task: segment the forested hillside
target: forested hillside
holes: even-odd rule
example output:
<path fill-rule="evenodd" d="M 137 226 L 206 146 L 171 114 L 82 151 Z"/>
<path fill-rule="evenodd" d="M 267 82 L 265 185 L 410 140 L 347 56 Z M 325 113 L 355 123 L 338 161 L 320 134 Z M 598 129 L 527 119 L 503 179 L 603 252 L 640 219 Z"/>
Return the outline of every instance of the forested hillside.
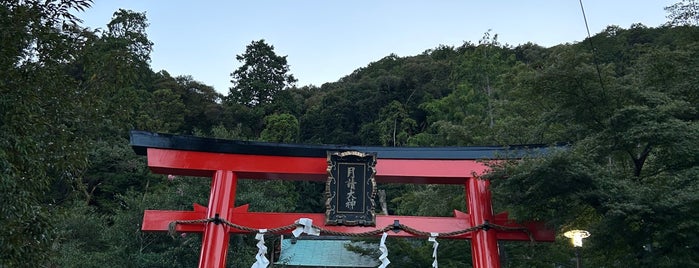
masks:
<path fill-rule="evenodd" d="M 0 267 L 195 267 L 202 241 L 198 234 L 182 234 L 174 238 L 164 234 L 139 232 L 144 209 L 192 209 L 192 203 L 208 204 L 209 179 L 153 175 L 145 166 L 145 160 L 129 148 L 128 133 L 133 129 L 175 134 L 290 143 L 400 146 L 455 146 L 531 144 L 567 144 L 567 149 L 542 158 L 496 164 L 490 174 L 497 211 L 508 211 L 516 220 L 544 220 L 559 232 L 584 228 L 592 233 L 583 250 L 586 267 L 699 267 L 699 82 L 699 28 L 695 1 L 683 1 L 668 8 L 669 23 L 655 28 L 635 23 L 628 28 L 610 26 L 586 40 L 547 48 L 531 43 L 514 46 L 499 44 L 496 33 L 486 32 L 481 40 L 456 47 L 440 46 L 409 57 L 389 55 L 321 87 L 296 85 L 292 67 L 265 40 L 254 40 L 237 54 L 242 66 L 231 73 L 231 90 L 224 95 L 190 76 L 172 76 L 165 70 L 150 69 L 151 42 L 146 33 L 148 22 L 146 14 L 119 9 L 105 28 L 96 30 L 80 26 L 79 11 L 90 7 L 90 0 L 50 1 L 1 1 L 0 14 L 0 218 Z M 251 211 L 323 212 L 322 184 L 304 182 L 240 180 L 236 205 L 251 203 Z M 388 193 L 388 209 L 391 214 L 445 216 L 454 209 L 465 210 L 463 187 L 378 185 Z M 572 267 L 573 248 L 560 234 L 555 244 L 501 243 L 503 267 Z M 390 247 L 394 267 L 430 267 L 431 245 L 394 238 Z M 471 267 L 468 241 L 444 241 L 440 249 L 441 267 Z M 228 267 L 250 267 L 257 251 L 252 236 L 233 236 Z"/>

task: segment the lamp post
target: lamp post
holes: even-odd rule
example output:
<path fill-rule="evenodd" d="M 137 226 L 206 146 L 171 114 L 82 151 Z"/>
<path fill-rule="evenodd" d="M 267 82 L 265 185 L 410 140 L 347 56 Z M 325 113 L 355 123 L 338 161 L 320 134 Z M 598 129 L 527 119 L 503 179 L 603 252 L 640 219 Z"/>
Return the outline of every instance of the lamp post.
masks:
<path fill-rule="evenodd" d="M 583 243 L 583 239 L 589 237 L 590 233 L 588 231 L 582 230 L 571 230 L 564 233 L 564 236 L 571 239 L 573 245 L 575 249 L 576 263 L 576 268 L 582 268 L 582 262 L 580 254 L 580 248 L 582 247 Z"/>

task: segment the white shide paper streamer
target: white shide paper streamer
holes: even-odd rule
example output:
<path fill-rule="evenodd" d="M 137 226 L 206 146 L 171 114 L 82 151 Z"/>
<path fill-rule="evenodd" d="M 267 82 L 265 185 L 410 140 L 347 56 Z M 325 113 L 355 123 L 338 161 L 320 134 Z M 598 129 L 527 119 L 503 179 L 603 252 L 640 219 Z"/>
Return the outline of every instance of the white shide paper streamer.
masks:
<path fill-rule="evenodd" d="M 258 233 L 255 237 L 258 241 L 257 245 L 258 249 L 258 252 L 255 257 L 256 258 L 256 262 L 250 267 L 252 268 L 267 268 L 270 263 L 270 261 L 266 258 L 267 248 L 265 245 L 264 237 L 264 233 L 266 233 L 267 229 L 260 229 Z"/>
<path fill-rule="evenodd" d="M 390 262 L 387 257 L 388 256 L 388 252 L 387 248 L 385 244 L 385 241 L 387 237 L 387 233 L 385 232 L 384 232 L 381 239 L 380 243 L 379 248 L 382 254 L 380 255 L 379 260 L 381 261 L 381 265 L 377 268 L 383 268 L 387 267 Z"/>

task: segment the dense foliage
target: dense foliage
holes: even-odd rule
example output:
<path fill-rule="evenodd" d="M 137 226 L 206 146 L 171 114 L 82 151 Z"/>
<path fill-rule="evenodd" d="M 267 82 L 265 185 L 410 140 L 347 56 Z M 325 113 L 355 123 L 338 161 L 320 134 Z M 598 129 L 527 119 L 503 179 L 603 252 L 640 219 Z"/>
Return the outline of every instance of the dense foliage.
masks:
<path fill-rule="evenodd" d="M 130 129 L 234 139 L 282 142 L 398 146 L 456 146 L 510 144 L 567 144 L 563 149 L 541 158 L 494 164 L 490 174 L 497 210 L 507 210 L 516 220 L 543 220 L 559 232 L 579 227 L 592 233 L 582 252 L 588 267 L 699 267 L 699 110 L 699 34 L 695 1 L 682 1 L 667 8 L 669 23 L 654 29 L 636 23 L 627 29 L 612 25 L 583 42 L 545 48 L 529 42 L 515 47 L 500 44 L 496 35 L 487 31 L 481 40 L 456 47 L 441 46 L 407 58 L 389 55 L 334 82 L 319 86 L 297 86 L 285 56 L 278 56 L 265 40 L 253 41 L 235 58 L 244 64 L 231 74 L 233 85 L 226 96 L 189 76 L 172 77 L 167 71 L 154 72 L 149 65 L 152 44 L 147 35 L 148 21 L 144 13 L 118 9 L 105 29 L 84 29 L 73 13 L 90 7 L 90 0 L 0 1 L 0 193 L 0 227 L 0 267 L 100 267 L 110 263 L 125 267 L 195 267 L 201 243 L 199 234 L 182 234 L 174 239 L 164 234 L 139 232 L 144 209 L 191 209 L 192 203 L 207 204 L 209 179 L 153 175 L 128 146 L 127 134 Z M 236 204 L 250 203 L 253 211 L 323 212 L 322 183 L 240 180 Z M 378 185 L 387 193 L 389 214 L 448 216 L 453 209 L 465 210 L 463 186 Z M 501 243 L 503 267 L 571 267 L 572 248 L 561 235 L 557 242 L 544 244 Z M 395 267 L 430 267 L 431 250 L 427 241 L 388 239 Z M 441 267 L 469 267 L 468 241 L 444 241 L 440 247 Z M 229 267 L 250 267 L 256 250 L 251 236 L 235 236 L 231 241 Z"/>

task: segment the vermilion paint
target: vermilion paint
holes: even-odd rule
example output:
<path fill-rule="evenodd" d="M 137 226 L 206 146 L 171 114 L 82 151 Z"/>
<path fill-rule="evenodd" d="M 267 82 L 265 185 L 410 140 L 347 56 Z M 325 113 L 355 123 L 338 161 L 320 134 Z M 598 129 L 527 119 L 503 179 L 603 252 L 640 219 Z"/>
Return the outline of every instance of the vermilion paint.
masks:
<path fill-rule="evenodd" d="M 324 229 L 350 233 L 361 233 L 393 224 L 396 219 L 403 224 L 422 231 L 443 233 L 461 230 L 482 224 L 486 221 L 495 224 L 512 227 L 522 226 L 509 221 L 506 214 L 493 215 L 488 181 L 477 179 L 487 171 L 487 166 L 475 160 L 403 159 L 377 159 L 376 183 L 456 184 L 465 185 L 468 213 L 456 211 L 454 217 L 432 217 L 377 215 L 375 227 L 324 226 L 324 214 L 302 213 L 268 213 L 248 212 L 247 206 L 234 208 L 237 178 L 326 181 L 327 176 L 327 158 L 236 154 L 152 148 L 147 148 L 148 165 L 153 172 L 164 174 L 212 177 L 209 207 L 195 205 L 194 211 L 171 211 L 145 210 L 142 231 L 166 231 L 170 222 L 178 220 L 192 220 L 218 217 L 239 225 L 257 229 L 269 229 L 291 224 L 300 218 L 310 218 L 318 226 Z M 249 233 L 245 231 L 233 229 L 221 224 L 211 222 L 204 224 L 179 224 L 176 229 L 181 232 L 204 232 L 199 267 L 225 267 L 229 237 L 230 233 Z M 529 240 L 529 236 L 521 231 L 506 231 L 492 229 L 476 231 L 444 239 L 471 239 L 474 268 L 500 268 L 497 240 Z M 554 232 L 537 223 L 525 225 L 537 241 L 554 241 Z M 414 236 L 402 231 L 397 233 L 389 232 L 391 236 Z"/>

